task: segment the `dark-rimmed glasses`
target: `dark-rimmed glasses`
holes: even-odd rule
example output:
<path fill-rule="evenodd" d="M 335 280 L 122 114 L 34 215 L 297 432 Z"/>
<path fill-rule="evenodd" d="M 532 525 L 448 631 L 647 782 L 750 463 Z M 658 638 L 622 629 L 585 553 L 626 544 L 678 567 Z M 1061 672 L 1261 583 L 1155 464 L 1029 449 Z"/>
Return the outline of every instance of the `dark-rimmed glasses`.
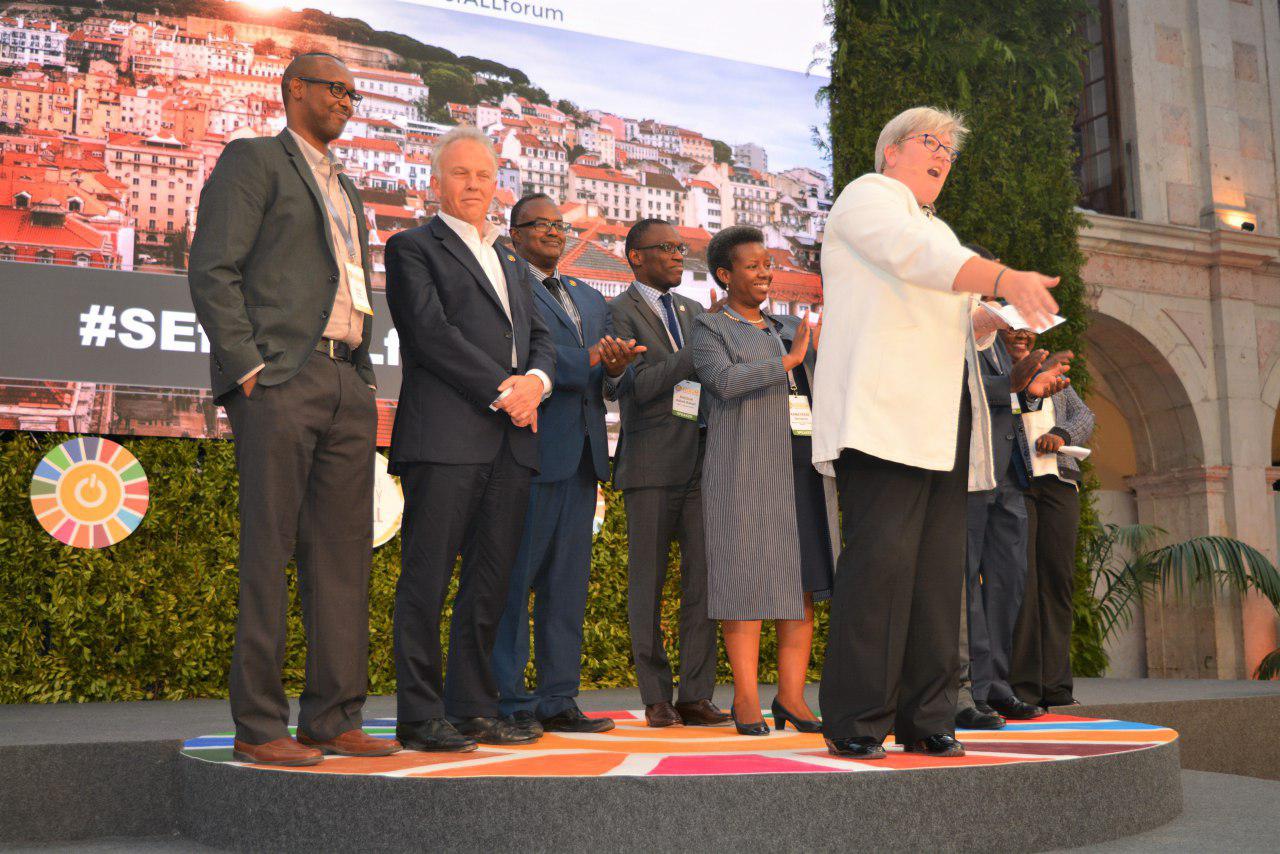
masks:
<path fill-rule="evenodd" d="M 920 138 L 925 148 L 931 153 L 936 152 L 940 149 L 944 150 L 949 158 L 949 160 L 953 165 L 959 157 L 958 150 L 950 146 L 943 144 L 939 138 L 929 133 L 923 133 L 906 137 L 901 142 L 905 142 L 916 138 Z"/>
<path fill-rule="evenodd" d="M 684 243 L 679 243 L 663 242 L 661 243 L 634 248 L 640 251 L 654 249 L 660 250 L 663 254 L 677 254 L 681 256 L 687 255 L 689 251 L 689 246 Z"/>
<path fill-rule="evenodd" d="M 528 228 L 541 233 L 557 232 L 561 234 L 566 234 L 570 227 L 566 221 L 562 220 L 553 221 L 541 218 L 511 226 L 514 228 Z"/>
<path fill-rule="evenodd" d="M 363 95 L 349 88 L 342 82 L 302 76 L 298 76 L 293 79 L 327 86 L 331 95 L 337 100 L 341 100 L 345 97 L 349 97 L 353 107 L 359 104 L 364 99 Z"/>

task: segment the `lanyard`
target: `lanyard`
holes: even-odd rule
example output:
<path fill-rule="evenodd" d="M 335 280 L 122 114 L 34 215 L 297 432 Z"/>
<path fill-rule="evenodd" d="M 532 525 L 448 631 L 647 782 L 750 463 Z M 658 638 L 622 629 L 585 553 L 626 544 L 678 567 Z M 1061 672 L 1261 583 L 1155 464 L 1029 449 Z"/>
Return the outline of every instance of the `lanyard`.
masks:
<path fill-rule="evenodd" d="M 771 330 L 771 319 L 762 313 L 762 317 L 766 323 L 766 328 L 759 327 L 750 321 L 742 317 L 726 306 L 722 310 L 731 318 L 738 322 L 746 324 L 762 332 L 776 342 L 783 357 L 788 356 L 788 350 L 780 335 L 775 330 Z M 789 370 L 787 374 L 790 390 L 793 395 L 799 393 L 793 372 Z"/>
<path fill-rule="evenodd" d="M 331 218 L 337 226 L 346 248 L 348 260 L 362 261 L 361 256 L 356 253 L 355 243 L 352 238 L 351 231 L 347 226 L 345 213 L 340 214 L 332 202 L 328 188 L 328 178 L 326 178 L 326 187 L 321 194 Z M 337 182 L 340 191 L 345 195 L 345 189 L 341 186 L 340 175 L 330 162 L 329 167 L 333 175 L 333 180 Z M 350 207 L 344 204 L 344 208 Z"/>

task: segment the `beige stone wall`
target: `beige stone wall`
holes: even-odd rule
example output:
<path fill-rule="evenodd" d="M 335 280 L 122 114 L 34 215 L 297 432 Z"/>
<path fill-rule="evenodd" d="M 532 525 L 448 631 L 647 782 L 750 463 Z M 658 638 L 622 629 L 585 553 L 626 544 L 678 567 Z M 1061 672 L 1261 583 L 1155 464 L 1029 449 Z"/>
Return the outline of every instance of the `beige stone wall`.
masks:
<path fill-rule="evenodd" d="M 1241 209 L 1257 218 L 1259 233 L 1280 234 L 1277 212 L 1277 156 L 1275 140 L 1280 133 L 1280 112 L 1275 95 L 1280 92 L 1280 9 L 1271 0 L 1115 0 L 1115 10 L 1119 97 L 1131 206 L 1145 221 L 1192 226 L 1210 225 L 1222 208 Z"/>

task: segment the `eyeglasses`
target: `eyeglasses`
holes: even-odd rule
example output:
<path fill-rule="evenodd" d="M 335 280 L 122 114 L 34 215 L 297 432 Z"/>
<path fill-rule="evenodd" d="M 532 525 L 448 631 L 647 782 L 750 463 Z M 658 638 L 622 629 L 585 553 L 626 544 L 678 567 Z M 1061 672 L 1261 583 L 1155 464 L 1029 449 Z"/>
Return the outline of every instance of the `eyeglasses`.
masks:
<path fill-rule="evenodd" d="M 353 107 L 359 104 L 364 99 L 363 95 L 349 88 L 343 83 L 339 81 L 334 81 L 302 76 L 298 76 L 295 78 L 305 82 L 326 85 L 331 95 L 337 100 L 341 100 L 345 97 L 349 97 Z"/>
<path fill-rule="evenodd" d="M 635 247 L 636 250 L 641 251 L 653 249 L 657 249 L 666 254 L 677 254 L 681 256 L 687 255 L 689 251 L 689 246 L 684 243 L 678 243 L 664 242 L 662 243 L 639 247 Z"/>
<path fill-rule="evenodd" d="M 535 220 L 519 224 L 513 225 L 512 228 L 529 228 L 542 233 L 557 232 L 563 234 L 569 230 L 569 224 L 565 221 L 561 220 L 553 221 L 540 218 Z"/>
<path fill-rule="evenodd" d="M 934 134 L 924 133 L 906 137 L 901 142 L 905 142 L 916 138 L 920 138 L 924 147 L 931 152 L 936 152 L 940 149 L 944 150 L 948 156 L 950 162 L 954 164 L 959 157 L 959 153 L 956 148 L 943 144 Z"/>

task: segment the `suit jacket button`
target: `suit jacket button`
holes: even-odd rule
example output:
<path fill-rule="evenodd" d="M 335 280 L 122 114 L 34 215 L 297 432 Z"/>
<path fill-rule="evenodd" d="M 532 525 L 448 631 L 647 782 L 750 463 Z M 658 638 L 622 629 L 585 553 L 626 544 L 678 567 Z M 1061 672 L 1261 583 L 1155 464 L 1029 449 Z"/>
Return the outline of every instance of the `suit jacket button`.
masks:
<path fill-rule="evenodd" d="M 330 283 L 337 282 L 339 278 L 337 274 L 331 274 L 329 278 Z"/>
<path fill-rule="evenodd" d="M 321 314 L 322 319 L 329 317 L 329 313 L 326 309 L 326 311 L 322 311 Z"/>
<path fill-rule="evenodd" d="M 504 333 L 505 338 L 510 339 L 512 338 L 512 332 L 508 331 Z"/>
<path fill-rule="evenodd" d="M 1006 441 L 1011 441 L 1015 438 L 1013 434 L 1007 434 L 1005 437 Z"/>

